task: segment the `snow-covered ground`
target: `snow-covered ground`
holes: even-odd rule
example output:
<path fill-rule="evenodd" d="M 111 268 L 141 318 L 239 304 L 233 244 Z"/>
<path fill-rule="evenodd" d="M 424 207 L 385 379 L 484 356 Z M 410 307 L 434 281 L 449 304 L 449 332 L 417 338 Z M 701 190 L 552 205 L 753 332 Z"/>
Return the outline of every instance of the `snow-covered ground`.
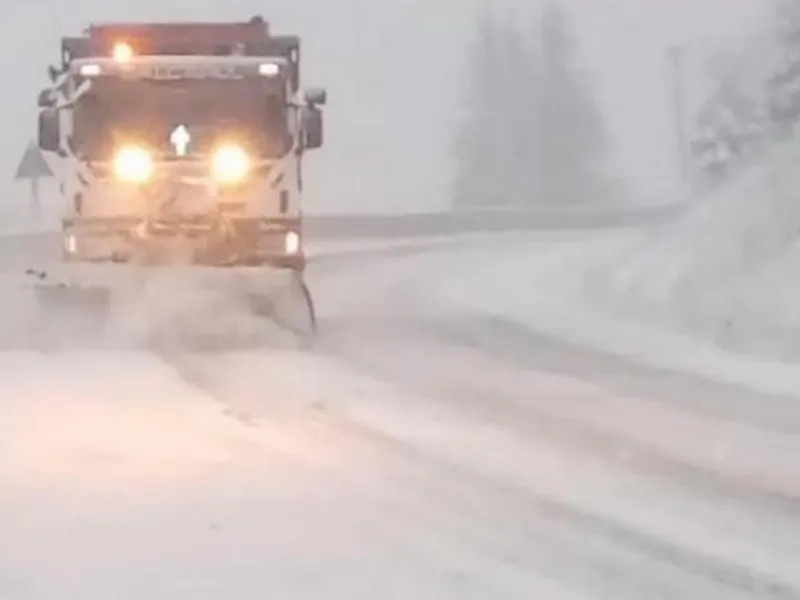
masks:
<path fill-rule="evenodd" d="M 0 351 L 0 598 L 11 600 L 177 598 L 257 600 L 266 597 L 346 599 L 413 598 L 598 600 L 800 598 L 800 484 L 795 459 L 800 451 L 800 404 L 759 395 L 707 397 L 708 389 L 616 365 L 615 385 L 590 375 L 607 367 L 600 361 L 580 375 L 577 363 L 595 360 L 538 334 L 522 340 L 498 321 L 666 366 L 690 370 L 775 392 L 798 395 L 800 368 L 726 351 L 692 329 L 707 291 L 705 280 L 745 289 L 759 271 L 740 268 L 758 258 L 770 259 L 774 281 L 791 261 L 792 203 L 776 193 L 754 209 L 751 201 L 781 174 L 790 177 L 791 148 L 773 171 L 752 172 L 747 188 L 712 199 L 679 224 L 643 229 L 533 232 L 438 240 L 431 248 L 406 239 L 404 251 L 359 257 L 360 247 L 328 247 L 340 257 L 312 262 L 309 275 L 321 319 L 319 346 L 309 354 L 281 347 L 210 352 L 190 351 L 179 344 L 162 350 L 65 347 L 26 352 L 14 346 L 28 332 L 19 325 L 37 314 L 10 277 L 0 278 L 3 338 Z M 139 310 L 117 314 L 161 332 L 186 325 L 213 332 L 250 329 L 247 316 L 171 279 Z M 106 335 L 122 339 L 132 331 L 116 320 Z M 783 208 L 781 220 L 763 217 Z"/>
<path fill-rule="evenodd" d="M 177 598 L 256 600 L 267 597 L 366 600 L 374 597 L 465 600 L 543 598 L 562 600 L 677 598 L 692 600 L 796 597 L 800 591 L 797 505 L 800 488 L 793 458 L 800 449 L 792 433 L 722 415 L 700 413 L 683 404 L 615 390 L 542 367 L 535 354 L 549 350 L 531 346 L 511 359 L 460 339 L 462 333 L 502 347 L 509 341 L 457 304 L 436 302 L 438 286 L 496 251 L 499 242 L 490 239 L 402 256 L 316 265 L 310 273 L 323 324 L 318 350 L 307 354 L 279 348 L 210 353 L 89 350 L 0 353 L 0 524 L 0 597 L 10 600 Z M 502 244 L 542 254 L 572 248 L 585 234 L 525 234 Z M 462 293 L 476 295 L 494 283 L 483 279 Z"/>
<path fill-rule="evenodd" d="M 604 231 L 544 247 L 516 243 L 481 261 L 450 282 L 446 297 L 512 319 L 526 327 L 667 368 L 695 371 L 711 377 L 796 396 L 800 387 L 800 174 L 800 141 L 778 146 L 763 164 L 751 168 L 711 196 L 700 200 L 679 220 L 662 225 L 624 231 Z"/>
<path fill-rule="evenodd" d="M 627 298 L 618 299 L 615 305 L 599 295 L 599 289 L 589 283 L 596 272 L 586 269 L 599 256 L 631 243 L 630 238 L 603 235 L 593 245 L 583 241 L 566 242 L 561 249 L 546 248 L 536 257 L 526 245 L 506 249 L 502 258 L 494 258 L 450 280 L 443 290 L 445 300 L 516 323 L 520 327 L 604 352 L 612 353 L 657 367 L 697 373 L 709 378 L 747 386 L 770 393 L 797 395 L 800 388 L 800 366 L 727 350 L 696 331 L 672 329 L 667 323 L 625 310 Z"/>
<path fill-rule="evenodd" d="M 678 329 L 690 332 L 730 349 L 781 360 L 800 358 L 800 336 L 798 268 L 800 264 L 800 179 L 797 168 L 800 160 L 800 140 L 776 148 L 763 164 L 752 167 L 707 199 L 698 201 L 698 206 L 678 222 L 655 232 L 646 232 L 640 240 L 604 258 L 590 281 L 606 305 L 618 305 L 623 311 L 658 320 Z"/>

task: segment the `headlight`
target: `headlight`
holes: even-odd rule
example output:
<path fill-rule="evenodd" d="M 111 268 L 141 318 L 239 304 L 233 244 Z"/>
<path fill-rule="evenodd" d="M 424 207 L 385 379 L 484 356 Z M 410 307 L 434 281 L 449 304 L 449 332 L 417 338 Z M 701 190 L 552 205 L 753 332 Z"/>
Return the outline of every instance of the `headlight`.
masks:
<path fill-rule="evenodd" d="M 225 184 L 236 183 L 240 182 L 246 178 L 250 170 L 250 159 L 246 152 L 238 146 L 232 145 L 224 146 L 217 150 L 213 156 L 212 163 L 212 173 L 215 180 L 220 183 Z"/>
<path fill-rule="evenodd" d="M 86 77 L 94 77 L 100 75 L 102 71 L 100 65 L 91 63 L 93 64 L 85 64 L 80 67 L 79 72 L 81 76 Z"/>
<path fill-rule="evenodd" d="M 75 236 L 71 234 L 64 237 L 64 248 L 67 253 L 71 254 L 75 254 L 77 251 L 77 240 Z"/>
<path fill-rule="evenodd" d="M 280 68 L 278 64 L 272 63 L 262 63 L 259 67 L 259 74 L 266 77 L 274 77 L 280 74 Z"/>
<path fill-rule="evenodd" d="M 147 151 L 142 148 L 132 146 L 121 149 L 116 155 L 113 162 L 113 170 L 116 177 L 123 181 L 133 183 L 143 183 L 147 181 L 152 177 L 154 169 L 153 161 L 151 156 Z"/>
<path fill-rule="evenodd" d="M 293 255 L 298 253 L 300 249 L 300 238 L 298 234 L 293 231 L 289 231 L 286 235 L 284 243 L 284 249 L 287 254 Z"/>

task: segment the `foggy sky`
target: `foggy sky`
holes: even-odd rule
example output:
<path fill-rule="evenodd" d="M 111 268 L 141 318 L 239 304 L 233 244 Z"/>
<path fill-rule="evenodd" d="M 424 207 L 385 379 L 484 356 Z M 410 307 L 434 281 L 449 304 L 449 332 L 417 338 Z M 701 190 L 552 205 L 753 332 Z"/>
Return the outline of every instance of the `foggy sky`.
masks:
<path fill-rule="evenodd" d="M 9 182 L 24 146 L 35 135 L 36 93 L 46 84 L 45 67 L 57 60 L 60 35 L 76 35 L 91 21 L 139 19 L 144 20 L 225 18 L 239 20 L 261 13 L 272 22 L 274 30 L 303 36 L 305 85 L 325 85 L 329 90 L 327 146 L 312 158 L 308 196 L 309 210 L 434 210 L 446 205 L 451 165 L 448 156 L 466 45 L 478 0 L 233 0 L 205 5 L 199 0 L 140 0 L 126 4 L 92 0 L 5 0 L 6 18 L 0 24 L 0 47 L 6 84 L 5 109 L 0 115 L 0 163 L 4 175 L 0 187 L 8 201 L 14 201 L 18 188 Z M 715 38 L 751 30 L 764 9 L 765 0 L 567 0 L 580 35 L 585 63 L 592 68 L 609 122 L 618 172 L 642 200 L 674 194 L 675 156 L 665 52 L 666 45 L 677 40 L 701 47 Z M 494 0 L 492 7 L 519 11 L 526 19 L 535 3 L 528 0 Z"/>

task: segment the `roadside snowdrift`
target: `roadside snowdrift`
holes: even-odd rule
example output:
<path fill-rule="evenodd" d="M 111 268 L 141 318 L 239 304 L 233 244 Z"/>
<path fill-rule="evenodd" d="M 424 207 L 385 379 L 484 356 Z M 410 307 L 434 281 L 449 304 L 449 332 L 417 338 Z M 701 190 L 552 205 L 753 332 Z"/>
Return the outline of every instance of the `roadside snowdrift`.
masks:
<path fill-rule="evenodd" d="M 776 147 L 761 165 L 752 168 L 689 211 L 682 219 L 655 232 L 646 232 L 639 238 L 608 253 L 586 271 L 586 292 L 596 296 L 605 309 L 660 323 L 705 339 L 732 350 L 782 359 L 800 359 L 800 252 L 797 245 L 800 226 L 800 140 Z"/>
<path fill-rule="evenodd" d="M 444 285 L 445 304 L 458 302 L 472 310 L 488 313 L 544 334 L 667 369 L 699 373 L 703 376 L 778 394 L 796 395 L 800 389 L 800 172 L 800 140 L 776 147 L 770 156 L 709 197 L 696 200 L 677 221 L 654 227 L 595 232 L 543 246 L 527 241 L 505 245 L 502 251 L 454 274 Z"/>

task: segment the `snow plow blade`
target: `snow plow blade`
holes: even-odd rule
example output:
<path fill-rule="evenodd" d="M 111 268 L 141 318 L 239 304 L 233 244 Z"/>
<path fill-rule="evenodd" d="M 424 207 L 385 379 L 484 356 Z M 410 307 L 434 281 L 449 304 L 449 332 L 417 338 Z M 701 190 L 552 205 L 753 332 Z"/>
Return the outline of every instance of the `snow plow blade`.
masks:
<path fill-rule="evenodd" d="M 270 346 L 283 341 L 279 331 L 289 335 L 289 347 L 311 349 L 317 329 L 313 300 L 301 273 L 284 269 L 256 268 L 156 267 L 141 268 L 128 265 L 85 265 L 81 264 L 50 272 L 27 271 L 34 279 L 32 287 L 38 310 L 36 339 L 59 345 L 89 344 L 107 346 L 174 348 L 200 351 L 237 349 Z"/>
<path fill-rule="evenodd" d="M 100 307 L 105 306 L 110 302 L 111 296 L 110 290 L 100 287 L 81 287 L 65 284 L 46 285 L 42 283 L 34 285 L 35 298 L 40 305 L 49 306 L 72 306 L 81 307 L 96 306 Z"/>

